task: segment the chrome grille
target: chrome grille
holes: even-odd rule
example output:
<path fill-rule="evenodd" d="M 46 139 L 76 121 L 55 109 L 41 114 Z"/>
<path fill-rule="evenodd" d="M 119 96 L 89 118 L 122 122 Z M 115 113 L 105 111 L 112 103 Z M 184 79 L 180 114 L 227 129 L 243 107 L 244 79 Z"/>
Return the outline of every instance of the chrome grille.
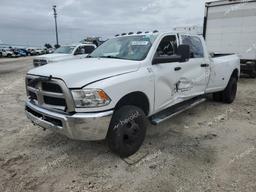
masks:
<path fill-rule="evenodd" d="M 42 66 L 47 64 L 47 60 L 43 59 L 34 59 L 33 62 L 34 67 L 37 67 Z"/>
<path fill-rule="evenodd" d="M 75 110 L 74 107 L 73 100 L 70 92 L 63 81 L 61 80 L 56 79 L 52 79 L 45 77 L 31 76 L 27 76 L 26 80 L 27 94 L 29 101 L 39 106 L 52 110 L 56 110 L 66 112 L 72 112 Z"/>

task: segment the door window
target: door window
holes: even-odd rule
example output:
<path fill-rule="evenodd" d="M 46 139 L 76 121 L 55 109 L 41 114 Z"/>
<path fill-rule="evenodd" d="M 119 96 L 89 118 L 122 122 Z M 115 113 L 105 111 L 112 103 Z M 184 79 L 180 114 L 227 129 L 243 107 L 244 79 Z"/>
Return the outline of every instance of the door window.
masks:
<path fill-rule="evenodd" d="M 93 46 L 84 46 L 85 54 L 89 54 L 93 52 L 95 49 L 95 47 Z"/>
<path fill-rule="evenodd" d="M 95 50 L 94 46 L 82 46 L 78 47 L 75 53 L 75 55 L 89 54 L 93 52 Z"/>
<path fill-rule="evenodd" d="M 171 35 L 169 36 L 165 36 L 161 41 L 157 49 L 156 54 L 157 57 L 165 57 L 169 56 L 174 55 L 177 53 L 177 40 L 175 35 Z"/>
<path fill-rule="evenodd" d="M 83 52 L 85 52 L 84 48 L 81 46 L 77 48 L 75 52 L 75 55 L 79 55 L 86 54 Z"/>
<path fill-rule="evenodd" d="M 189 36 L 183 35 L 182 38 L 182 44 L 188 45 L 190 46 L 191 54 L 191 58 L 204 58 L 204 51 L 202 43 L 200 38 L 195 36 Z"/>

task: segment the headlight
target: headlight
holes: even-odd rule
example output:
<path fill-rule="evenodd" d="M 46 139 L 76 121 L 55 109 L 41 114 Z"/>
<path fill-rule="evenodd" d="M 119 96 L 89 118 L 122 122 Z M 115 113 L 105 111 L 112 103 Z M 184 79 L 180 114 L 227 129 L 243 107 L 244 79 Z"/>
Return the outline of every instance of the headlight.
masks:
<path fill-rule="evenodd" d="M 83 89 L 79 90 L 71 90 L 76 107 L 84 107 L 89 108 L 96 107 L 100 107 L 108 105 L 111 101 L 111 100 L 108 96 L 103 90 L 99 89 Z"/>

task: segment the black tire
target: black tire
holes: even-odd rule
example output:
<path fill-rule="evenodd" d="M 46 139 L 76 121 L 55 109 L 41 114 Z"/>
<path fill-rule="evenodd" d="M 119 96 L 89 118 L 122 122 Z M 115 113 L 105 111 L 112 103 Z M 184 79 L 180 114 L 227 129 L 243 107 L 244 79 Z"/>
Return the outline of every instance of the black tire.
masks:
<path fill-rule="evenodd" d="M 249 74 L 250 78 L 256 78 L 256 69 L 255 69 Z"/>
<path fill-rule="evenodd" d="M 111 151 L 118 155 L 122 158 L 128 157 L 132 155 L 137 152 L 143 143 L 145 138 L 147 126 L 146 117 L 144 112 L 139 108 L 135 106 L 123 106 L 115 112 L 112 118 L 108 132 L 107 137 L 107 139 L 108 145 Z"/>
<path fill-rule="evenodd" d="M 223 93 L 221 92 L 216 92 L 218 93 L 213 93 L 213 100 L 217 102 L 222 102 L 223 100 Z"/>
<path fill-rule="evenodd" d="M 223 102 L 226 103 L 230 104 L 233 103 L 234 99 L 235 101 L 237 90 L 237 78 L 233 77 L 232 76 L 226 88 L 223 92 Z"/>

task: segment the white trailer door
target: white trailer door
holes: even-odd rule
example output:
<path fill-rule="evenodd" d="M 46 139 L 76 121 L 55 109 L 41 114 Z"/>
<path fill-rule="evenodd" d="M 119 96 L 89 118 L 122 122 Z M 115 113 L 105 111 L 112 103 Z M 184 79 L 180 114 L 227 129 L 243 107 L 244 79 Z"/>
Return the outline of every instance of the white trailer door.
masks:
<path fill-rule="evenodd" d="M 206 32 L 206 41 L 208 48 L 210 52 L 220 53 L 237 53 L 241 59 L 252 60 L 256 60 L 256 1 L 250 2 L 244 1 L 239 4 L 235 4 L 232 2 L 228 2 L 222 5 L 213 5 L 208 7 L 207 19 Z"/>

